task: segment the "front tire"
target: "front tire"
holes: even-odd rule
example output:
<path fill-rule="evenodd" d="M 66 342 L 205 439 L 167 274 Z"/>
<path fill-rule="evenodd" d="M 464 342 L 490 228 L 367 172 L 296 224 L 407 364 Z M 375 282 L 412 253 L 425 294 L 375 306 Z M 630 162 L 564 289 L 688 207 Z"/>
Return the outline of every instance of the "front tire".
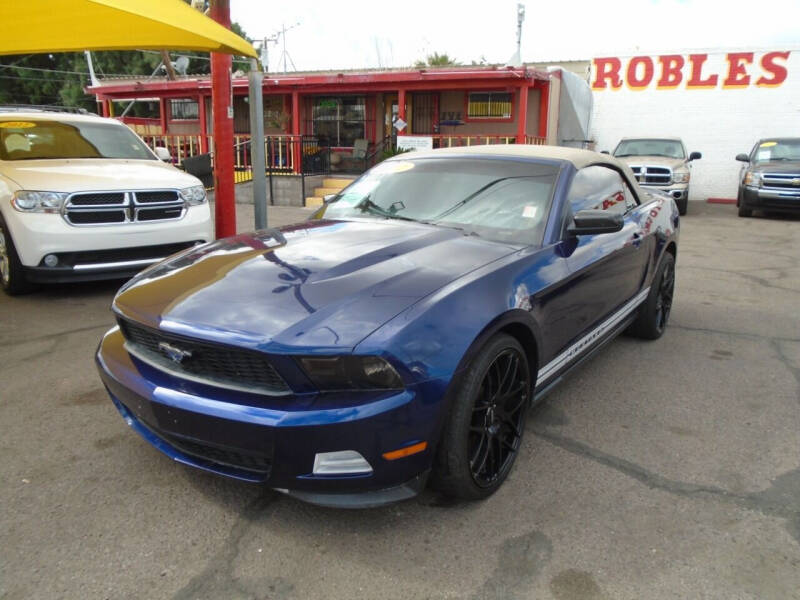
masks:
<path fill-rule="evenodd" d="M 665 251 L 655 275 L 647 298 L 641 307 L 638 317 L 631 326 L 629 331 L 632 335 L 643 339 L 654 340 L 660 338 L 666 327 L 670 314 L 674 292 L 675 270 L 675 260 L 671 253 Z"/>
<path fill-rule="evenodd" d="M 466 500 L 476 500 L 488 497 L 500 487 L 510 471 L 520 447 L 532 387 L 530 369 L 525 351 L 516 339 L 506 334 L 498 334 L 490 339 L 466 369 L 458 387 L 440 442 L 432 476 L 432 486 L 447 495 Z"/>
<path fill-rule="evenodd" d="M 747 208 L 744 204 L 742 196 L 743 196 L 741 189 L 737 196 L 737 200 L 738 216 L 747 218 L 752 216 L 752 209 Z"/>
<path fill-rule="evenodd" d="M 5 222 L 1 215 L 0 218 L 0 284 L 5 292 L 10 295 L 17 295 L 32 291 L 35 287 L 26 280 L 24 270 L 19 259 L 16 249 Z"/>
<path fill-rule="evenodd" d="M 688 210 L 688 196 L 681 199 L 675 200 L 679 211 L 679 215 L 683 216 L 687 214 Z"/>

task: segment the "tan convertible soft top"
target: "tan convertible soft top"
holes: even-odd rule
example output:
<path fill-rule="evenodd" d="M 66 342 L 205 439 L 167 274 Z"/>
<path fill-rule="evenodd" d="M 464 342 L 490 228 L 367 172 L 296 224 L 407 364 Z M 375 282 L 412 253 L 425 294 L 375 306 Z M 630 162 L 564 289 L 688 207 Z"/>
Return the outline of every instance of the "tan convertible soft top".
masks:
<path fill-rule="evenodd" d="M 393 157 L 394 160 L 472 155 L 493 156 L 499 156 L 511 158 L 540 159 L 562 161 L 571 163 L 577 169 L 592 165 L 607 165 L 623 173 L 632 187 L 642 196 L 635 178 L 629 166 L 609 155 L 587 150 L 556 146 L 511 144 L 497 144 L 441 149 L 426 151 L 418 151 Z"/>

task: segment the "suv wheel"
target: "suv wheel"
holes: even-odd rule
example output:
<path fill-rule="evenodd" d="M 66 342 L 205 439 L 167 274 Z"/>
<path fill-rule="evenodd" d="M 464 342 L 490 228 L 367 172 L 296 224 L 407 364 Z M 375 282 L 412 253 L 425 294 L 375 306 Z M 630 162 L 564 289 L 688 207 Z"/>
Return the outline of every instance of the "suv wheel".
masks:
<path fill-rule="evenodd" d="M 676 200 L 677 208 L 678 206 L 679 214 L 682 216 L 686 215 L 688 210 L 688 198 L 684 196 L 684 198 Z"/>
<path fill-rule="evenodd" d="M 15 247 L 4 220 L 0 216 L 0 282 L 5 292 L 11 295 L 16 295 L 31 291 L 34 287 L 25 279 L 25 275 L 17 254 Z"/>

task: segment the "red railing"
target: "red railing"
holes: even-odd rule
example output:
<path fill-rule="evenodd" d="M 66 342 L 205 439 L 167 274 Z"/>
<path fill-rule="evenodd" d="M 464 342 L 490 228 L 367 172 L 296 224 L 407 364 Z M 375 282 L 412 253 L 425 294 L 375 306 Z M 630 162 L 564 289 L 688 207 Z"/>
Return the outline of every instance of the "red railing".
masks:
<path fill-rule="evenodd" d="M 433 148 L 439 148 L 460 147 L 486 145 L 509 144 L 516 144 L 516 135 L 477 134 L 471 135 L 432 134 L 428 137 L 433 137 Z M 538 136 L 526 136 L 526 144 L 542 145 L 546 144 L 546 139 Z"/>

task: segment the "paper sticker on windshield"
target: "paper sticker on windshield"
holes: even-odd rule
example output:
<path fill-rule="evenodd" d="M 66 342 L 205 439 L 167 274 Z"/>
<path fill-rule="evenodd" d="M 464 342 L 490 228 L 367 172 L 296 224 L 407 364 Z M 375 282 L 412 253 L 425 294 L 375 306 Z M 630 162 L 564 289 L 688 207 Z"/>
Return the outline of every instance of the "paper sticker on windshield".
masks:
<path fill-rule="evenodd" d="M 526 205 L 523 210 L 522 214 L 523 218 L 535 218 L 538 211 L 538 207 L 534 205 Z"/>
<path fill-rule="evenodd" d="M 764 148 L 765 147 L 771 147 L 777 145 L 777 142 L 772 141 L 768 141 L 760 144 L 760 147 Z"/>
<path fill-rule="evenodd" d="M 0 122 L 0 128 L 18 129 L 31 128 L 36 126 L 36 124 L 32 122 L 14 121 L 6 121 L 4 122 Z"/>
<path fill-rule="evenodd" d="M 382 174 L 387 173 L 398 173 L 410 170 L 414 168 L 414 163 L 406 161 L 388 161 L 383 163 L 376 168 L 376 171 Z"/>
<path fill-rule="evenodd" d="M 769 150 L 765 150 L 761 151 L 761 150 L 757 152 L 756 159 L 758 161 L 768 161 L 770 158 L 771 154 Z"/>

